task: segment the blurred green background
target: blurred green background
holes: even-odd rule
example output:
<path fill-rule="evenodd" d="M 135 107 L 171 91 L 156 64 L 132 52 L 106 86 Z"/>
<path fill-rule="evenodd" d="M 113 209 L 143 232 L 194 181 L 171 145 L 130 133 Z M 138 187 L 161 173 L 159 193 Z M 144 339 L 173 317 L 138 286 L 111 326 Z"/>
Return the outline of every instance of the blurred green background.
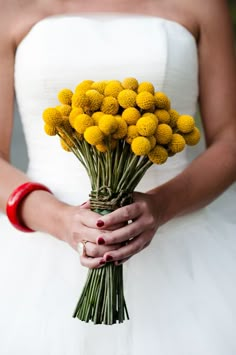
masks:
<path fill-rule="evenodd" d="M 234 0 L 228 0 L 229 5 L 231 14 L 232 16 L 234 26 L 234 30 L 235 40 L 236 38 L 236 1 Z"/>

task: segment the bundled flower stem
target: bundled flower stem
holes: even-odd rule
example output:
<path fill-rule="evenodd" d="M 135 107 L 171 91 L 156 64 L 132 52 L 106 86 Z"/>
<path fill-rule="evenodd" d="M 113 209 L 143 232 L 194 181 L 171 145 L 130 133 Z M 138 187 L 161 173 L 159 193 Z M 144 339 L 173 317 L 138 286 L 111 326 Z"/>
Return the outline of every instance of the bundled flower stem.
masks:
<path fill-rule="evenodd" d="M 126 78 L 122 82 L 115 80 L 95 82 L 91 80 L 85 80 L 78 85 L 73 93 L 70 89 L 63 89 L 57 94 L 61 106 L 46 108 L 43 113 L 44 129 L 49 136 L 58 135 L 63 149 L 74 154 L 86 170 L 91 182 L 90 205 L 92 210 L 102 215 L 109 213 L 121 207 L 132 203 L 132 194 L 141 179 L 152 164 L 164 164 L 168 158 L 182 151 L 186 144 L 191 146 L 197 144 L 200 139 L 200 133 L 195 124 L 193 117 L 185 114 L 180 115 L 177 111 L 171 108 L 170 99 L 163 93 L 155 90 L 152 83 L 146 82 L 140 83 L 134 78 Z M 86 282 L 73 315 L 83 321 L 87 322 L 91 321 L 96 324 L 110 324 L 121 323 L 129 317 L 124 295 L 123 278 L 123 266 L 107 262 L 103 267 L 89 270 Z"/>

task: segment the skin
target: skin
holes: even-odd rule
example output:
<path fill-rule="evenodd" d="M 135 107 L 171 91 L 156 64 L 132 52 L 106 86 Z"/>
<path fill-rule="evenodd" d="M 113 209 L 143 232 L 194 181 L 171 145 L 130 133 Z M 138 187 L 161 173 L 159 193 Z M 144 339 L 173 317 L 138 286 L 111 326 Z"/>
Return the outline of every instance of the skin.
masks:
<path fill-rule="evenodd" d="M 78 243 L 86 237 L 86 255 L 81 256 L 81 264 L 90 268 L 99 267 L 105 263 L 112 260 L 116 263 L 125 261 L 142 250 L 150 244 L 158 228 L 173 218 L 196 210 L 207 205 L 229 187 L 236 180 L 236 107 L 235 103 L 236 81 L 236 68 L 231 21 L 229 15 L 226 0 L 201 0 L 193 2 L 186 0 L 166 0 L 146 1 L 142 0 L 118 1 L 73 1 L 52 0 L 49 11 L 48 1 L 14 0 L 8 3 L 0 0 L 1 9 L 0 18 L 0 94 L 1 100 L 0 115 L 0 209 L 4 211 L 8 196 L 16 187 L 29 180 L 25 174 L 10 165 L 10 149 L 13 120 L 14 89 L 13 84 L 14 54 L 18 44 L 34 24 L 43 18 L 57 14 L 88 12 L 113 12 L 138 13 L 162 17 L 178 22 L 187 28 L 196 38 L 199 54 L 199 77 L 200 93 L 199 100 L 207 144 L 207 150 L 191 163 L 181 174 L 164 184 L 146 193 L 134 192 L 134 203 L 102 217 L 90 211 L 88 202 L 81 206 L 71 206 L 61 202 L 54 196 L 44 191 L 36 191 L 27 196 L 21 206 L 20 215 L 23 223 L 32 229 L 45 232 L 69 244 L 76 250 Z M 97 221 L 103 221 L 103 226 L 98 228 Z M 127 224 L 130 219 L 133 223 Z"/>

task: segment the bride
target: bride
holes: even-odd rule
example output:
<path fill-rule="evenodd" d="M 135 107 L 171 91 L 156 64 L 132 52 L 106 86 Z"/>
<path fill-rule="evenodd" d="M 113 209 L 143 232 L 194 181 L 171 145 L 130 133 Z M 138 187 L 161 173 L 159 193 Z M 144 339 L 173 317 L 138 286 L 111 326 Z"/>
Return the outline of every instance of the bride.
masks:
<path fill-rule="evenodd" d="M 233 355 L 236 351 L 235 329 L 236 303 L 235 179 L 236 175 L 236 109 L 235 105 L 236 77 L 235 57 L 231 24 L 226 2 L 222 0 L 190 2 L 186 0 L 91 1 L 59 0 L 12 1 L 8 3 L 1 1 L 0 30 L 0 90 L 1 94 L 0 119 L 0 211 L 10 210 L 9 220 L 5 215 L 0 218 L 0 271 L 1 291 L 0 314 L 0 354 L 5 355 L 90 355 L 94 354 L 143 355 L 147 353 L 151 355 Z M 194 114 L 199 103 L 203 123 L 206 147 L 192 162 L 187 150 L 175 157 L 163 168 L 152 167 L 147 173 L 134 194 L 134 203 L 102 217 L 89 209 L 88 196 L 90 188 L 86 173 L 74 158 L 63 152 L 43 134 L 41 114 L 44 108 L 56 104 L 56 93 L 63 87 L 73 88 L 82 80 L 123 79 L 130 76 L 154 83 L 155 87 L 167 93 L 176 109 L 181 113 Z M 109 326 L 85 324 L 71 317 L 85 280 L 87 268 L 97 268 L 112 260 L 115 264 L 124 263 L 125 289 L 131 320 L 119 325 Z M 11 142 L 14 90 L 18 103 L 29 153 L 29 167 L 26 175 L 10 164 L 10 146 Z M 86 252 L 79 256 L 77 245 L 86 238 Z M 132 242 L 122 244 L 132 237 Z M 131 219 L 131 224 L 123 225 Z"/>

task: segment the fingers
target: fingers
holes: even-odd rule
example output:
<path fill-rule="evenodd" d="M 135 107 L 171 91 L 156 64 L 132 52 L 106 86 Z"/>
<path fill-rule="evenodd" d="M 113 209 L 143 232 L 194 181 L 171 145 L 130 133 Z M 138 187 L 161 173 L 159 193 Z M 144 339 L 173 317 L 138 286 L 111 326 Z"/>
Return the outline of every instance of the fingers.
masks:
<path fill-rule="evenodd" d="M 122 223 L 126 223 L 131 220 L 133 220 L 137 218 L 141 215 L 142 211 L 139 204 L 135 203 L 128 205 L 120 208 L 104 216 L 100 216 L 96 224 L 98 228 L 102 230 L 104 229 L 108 229 L 115 225 Z"/>
<path fill-rule="evenodd" d="M 103 257 L 105 253 L 116 250 L 121 247 L 121 244 L 120 244 L 109 246 L 102 245 L 100 246 L 94 243 L 88 242 L 86 242 L 84 247 L 86 256 L 96 258 L 101 258 Z M 77 249 L 78 251 L 78 246 Z"/>
<path fill-rule="evenodd" d="M 81 265 L 86 267 L 90 269 L 92 269 L 100 267 L 105 265 L 103 258 L 94 258 L 88 257 L 84 255 L 80 257 L 80 261 Z"/>

